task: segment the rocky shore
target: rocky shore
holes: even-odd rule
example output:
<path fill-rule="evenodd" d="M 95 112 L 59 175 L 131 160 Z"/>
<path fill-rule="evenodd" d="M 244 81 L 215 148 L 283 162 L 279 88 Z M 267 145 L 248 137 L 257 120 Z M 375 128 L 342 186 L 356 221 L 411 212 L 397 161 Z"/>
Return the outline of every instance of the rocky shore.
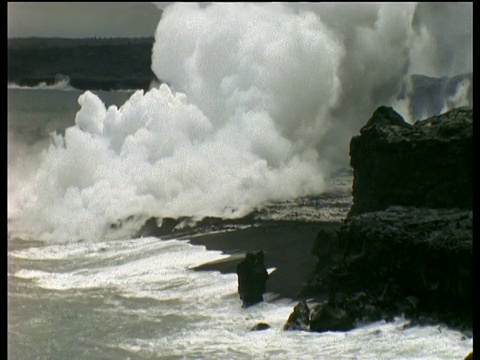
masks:
<path fill-rule="evenodd" d="M 316 258 L 311 251 L 317 233 L 321 231 L 335 232 L 343 224 L 339 222 L 317 222 L 266 220 L 256 220 L 250 217 L 240 219 L 228 221 L 223 219 L 205 219 L 193 228 L 186 227 L 178 229 L 179 220 L 166 219 L 159 228 L 154 219 L 148 222 L 136 236 L 153 236 L 165 238 L 187 239 L 191 244 L 204 246 L 209 250 L 219 251 L 231 255 L 224 260 L 203 264 L 193 270 L 200 271 L 219 271 L 223 273 L 236 273 L 236 267 L 248 252 L 254 252 L 263 251 L 265 255 L 265 265 L 267 269 L 275 269 L 271 274 L 266 284 L 266 299 L 287 298 L 297 301 L 305 298 L 302 294 L 305 283 L 315 266 Z M 239 307 L 243 304 L 239 297 Z"/>
<path fill-rule="evenodd" d="M 199 266 L 196 270 L 215 270 L 232 274 L 247 252 L 265 251 L 265 267 L 274 269 L 266 283 L 267 301 L 275 301 L 271 294 L 298 302 L 284 325 L 284 330 L 322 331 L 347 331 L 360 325 L 379 320 L 391 321 L 398 315 L 411 320 L 410 324 L 440 324 L 472 334 L 473 318 L 473 188 L 472 176 L 473 154 L 472 109 L 460 108 L 410 125 L 390 107 L 379 107 L 357 137 L 352 138 L 350 152 L 353 171 L 353 204 L 343 222 L 313 222 L 281 220 L 262 220 L 254 214 L 238 220 L 206 218 L 192 228 L 179 226 L 183 220 L 165 219 L 159 228 L 154 218 L 136 235 L 183 238 L 194 244 L 231 254 L 228 259 Z M 258 330 L 269 328 L 267 323 L 253 329 Z"/>
<path fill-rule="evenodd" d="M 380 107 L 350 144 L 351 164 L 354 170 L 353 193 L 353 204 L 347 218 L 337 232 L 319 232 L 312 252 L 317 256 L 318 263 L 306 289 L 309 294 L 328 294 L 328 299 L 310 313 L 310 331 L 347 330 L 363 323 L 382 319 L 389 320 L 396 316 L 402 315 L 412 320 L 412 324 L 444 324 L 450 327 L 471 331 L 473 323 L 472 311 L 473 301 L 473 198 L 472 167 L 473 163 L 472 110 L 461 108 L 408 125 L 392 108 Z"/>

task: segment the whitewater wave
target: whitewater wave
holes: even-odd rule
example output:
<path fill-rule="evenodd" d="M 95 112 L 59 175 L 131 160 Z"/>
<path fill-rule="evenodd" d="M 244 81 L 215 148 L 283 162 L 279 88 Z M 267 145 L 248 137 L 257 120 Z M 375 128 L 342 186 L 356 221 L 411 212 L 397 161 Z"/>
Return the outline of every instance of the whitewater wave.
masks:
<path fill-rule="evenodd" d="M 7 86 L 8 89 L 12 89 L 35 90 L 51 90 L 74 91 L 82 91 L 77 89 L 70 85 L 70 78 L 65 76 L 61 76 L 63 77 L 56 79 L 53 84 L 48 84 L 45 82 L 41 82 L 36 85 L 32 86 L 25 86 L 19 85 L 13 82 L 8 83 Z"/>
<path fill-rule="evenodd" d="M 49 90 L 66 91 L 70 91 L 83 92 L 84 90 L 73 87 L 70 83 L 71 80 L 67 77 L 65 79 L 57 80 L 52 84 L 48 84 L 45 82 L 41 82 L 36 85 L 32 86 L 28 86 L 20 85 L 14 82 L 7 83 L 7 89 L 35 90 Z M 126 88 L 124 89 L 117 89 L 113 91 L 123 93 L 128 93 L 132 94 L 139 89 L 135 88 Z M 159 86 L 159 82 L 152 82 L 149 89 Z M 107 90 L 102 90 L 90 89 L 96 93 L 103 92 L 107 92 Z"/>
<path fill-rule="evenodd" d="M 268 300 L 273 293 L 265 293 L 265 302 L 243 310 L 237 292 L 238 280 L 236 274 L 229 273 L 188 271 L 202 263 L 225 259 L 227 256 L 217 251 L 207 251 L 205 247 L 174 239 L 168 240 L 148 237 L 127 240 L 92 243 L 82 242 L 57 245 L 53 244 L 10 251 L 8 260 L 23 261 L 29 267 L 12 271 L 10 281 L 21 280 L 24 285 L 19 287 L 28 301 L 50 300 L 60 305 L 54 309 L 65 317 L 66 307 L 71 311 L 76 301 L 88 303 L 88 312 L 96 321 L 82 317 L 74 321 L 79 330 L 67 332 L 66 339 L 88 338 L 90 348 L 106 346 L 110 349 L 123 349 L 134 357 L 149 358 L 180 358 L 237 359 L 268 358 L 335 359 L 339 358 L 372 359 L 378 358 L 401 359 L 459 359 L 472 350 L 473 338 L 462 337 L 461 333 L 442 326 L 405 327 L 409 322 L 401 316 L 390 322 L 380 321 L 358 327 L 348 332 L 333 332 L 315 333 L 300 331 L 284 331 L 283 327 L 296 302 L 287 299 Z M 140 330 L 123 331 L 117 336 L 106 336 L 113 329 L 121 328 L 126 323 L 139 324 Z M 250 331 L 251 326 L 264 321 L 272 327 L 265 331 Z M 51 314 L 43 310 L 34 316 L 36 321 L 50 321 Z M 119 358 L 118 352 L 109 357 L 104 354 L 93 358 Z M 109 324 L 92 328 L 91 324 L 100 322 Z M 72 328 L 72 322 L 67 320 L 68 327 Z M 38 288 L 49 290 L 38 293 Z M 115 322 L 110 322 L 110 313 Z M 62 303 L 62 297 L 68 300 Z"/>

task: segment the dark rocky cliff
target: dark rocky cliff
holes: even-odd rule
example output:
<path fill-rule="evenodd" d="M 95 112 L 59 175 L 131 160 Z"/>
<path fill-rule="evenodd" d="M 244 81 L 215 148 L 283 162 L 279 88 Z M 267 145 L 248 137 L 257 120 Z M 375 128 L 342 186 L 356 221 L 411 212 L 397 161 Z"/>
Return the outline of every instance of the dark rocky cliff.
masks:
<path fill-rule="evenodd" d="M 392 108 L 379 107 L 357 137 L 352 138 L 350 152 L 354 176 L 353 191 L 354 203 L 344 225 L 335 233 L 319 232 L 312 252 L 319 261 L 308 287 L 310 293 L 328 295 L 327 305 L 338 313 L 346 314 L 355 324 L 382 319 L 388 320 L 401 314 L 417 323 L 442 323 L 453 327 L 471 329 L 473 298 L 473 139 L 472 134 L 473 114 L 471 109 L 459 108 L 411 125 L 406 123 Z M 321 331 L 336 330 L 319 325 Z"/>
<path fill-rule="evenodd" d="M 408 124 L 392 108 L 380 107 L 375 112 L 370 120 L 361 130 L 361 134 L 352 138 L 350 146 L 351 165 L 354 171 L 353 194 L 353 204 L 349 216 L 371 211 L 383 210 L 392 205 L 424 207 L 431 208 L 445 208 L 456 207 L 465 209 L 472 207 L 473 195 L 472 173 L 473 153 L 473 141 L 472 110 L 463 108 L 453 110 L 441 115 L 418 121 L 413 125 Z"/>

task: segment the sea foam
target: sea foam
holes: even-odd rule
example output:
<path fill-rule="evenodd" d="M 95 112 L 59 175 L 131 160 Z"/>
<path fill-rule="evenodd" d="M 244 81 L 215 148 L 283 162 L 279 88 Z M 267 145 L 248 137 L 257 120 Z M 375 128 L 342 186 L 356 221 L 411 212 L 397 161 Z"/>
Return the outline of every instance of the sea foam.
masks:
<path fill-rule="evenodd" d="M 112 349 L 121 349 L 133 354 L 157 358 L 174 357 L 221 359 L 241 359 L 259 357 L 277 359 L 297 357 L 304 359 L 368 359 L 379 358 L 412 359 L 444 359 L 461 358 L 472 350 L 473 339 L 464 337 L 457 331 L 440 326 L 405 327 L 408 322 L 405 318 L 397 317 L 391 322 L 379 321 L 358 327 L 348 332 L 335 332 L 313 333 L 301 331 L 283 331 L 283 327 L 296 302 L 286 299 L 264 302 L 242 310 L 237 291 L 237 275 L 217 272 L 200 272 L 187 270 L 202 263 L 222 259 L 228 256 L 216 251 L 208 251 L 202 246 L 194 246 L 184 241 L 174 240 L 160 241 L 156 238 L 149 238 L 91 243 L 47 244 L 42 247 L 11 251 L 10 257 L 32 260 L 29 269 L 18 270 L 12 276 L 33 282 L 38 287 L 49 290 L 44 296 L 51 296 L 53 302 L 64 297 L 63 307 L 75 306 L 75 301 L 93 302 L 98 301 L 90 313 L 104 326 L 99 326 L 100 334 L 111 333 L 112 326 L 110 318 L 121 319 L 127 318 L 141 330 L 120 332 L 120 336 L 103 336 L 93 339 L 91 326 L 81 326 L 75 336 L 88 338 L 96 346 L 100 338 L 102 345 Z M 272 327 L 264 331 L 250 331 L 251 327 L 259 322 L 266 322 Z M 59 307 L 60 316 L 64 316 L 65 308 Z M 38 296 L 35 290 L 25 296 Z"/>

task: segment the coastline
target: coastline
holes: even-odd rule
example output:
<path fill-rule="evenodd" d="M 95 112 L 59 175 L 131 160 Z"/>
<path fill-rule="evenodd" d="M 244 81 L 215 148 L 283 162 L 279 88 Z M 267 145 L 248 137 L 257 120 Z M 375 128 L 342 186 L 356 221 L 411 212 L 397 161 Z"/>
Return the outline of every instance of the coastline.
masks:
<path fill-rule="evenodd" d="M 7 83 L 13 83 L 19 86 L 35 87 L 42 83 L 50 86 L 65 78 L 69 78 L 69 85 L 79 90 L 104 90 L 141 89 L 148 90 L 152 83 L 158 81 L 151 68 L 151 54 L 154 41 L 153 36 L 143 38 L 90 38 L 80 39 L 58 38 L 9 38 L 7 44 L 8 56 Z"/>
<path fill-rule="evenodd" d="M 257 252 L 263 250 L 265 254 L 265 264 L 267 269 L 275 268 L 266 283 L 267 293 L 272 293 L 279 298 L 287 298 L 293 301 L 311 298 L 306 294 L 302 293 L 305 282 L 314 271 L 318 259 L 311 254 L 315 239 L 320 230 L 336 230 L 341 226 L 342 222 L 312 222 L 290 221 L 265 221 L 246 228 L 192 236 L 183 238 L 193 245 L 203 245 L 209 250 L 221 251 L 231 256 L 224 260 L 207 263 L 194 268 L 195 271 L 218 271 L 222 273 L 236 273 L 236 266 L 244 257 L 247 251 Z"/>

